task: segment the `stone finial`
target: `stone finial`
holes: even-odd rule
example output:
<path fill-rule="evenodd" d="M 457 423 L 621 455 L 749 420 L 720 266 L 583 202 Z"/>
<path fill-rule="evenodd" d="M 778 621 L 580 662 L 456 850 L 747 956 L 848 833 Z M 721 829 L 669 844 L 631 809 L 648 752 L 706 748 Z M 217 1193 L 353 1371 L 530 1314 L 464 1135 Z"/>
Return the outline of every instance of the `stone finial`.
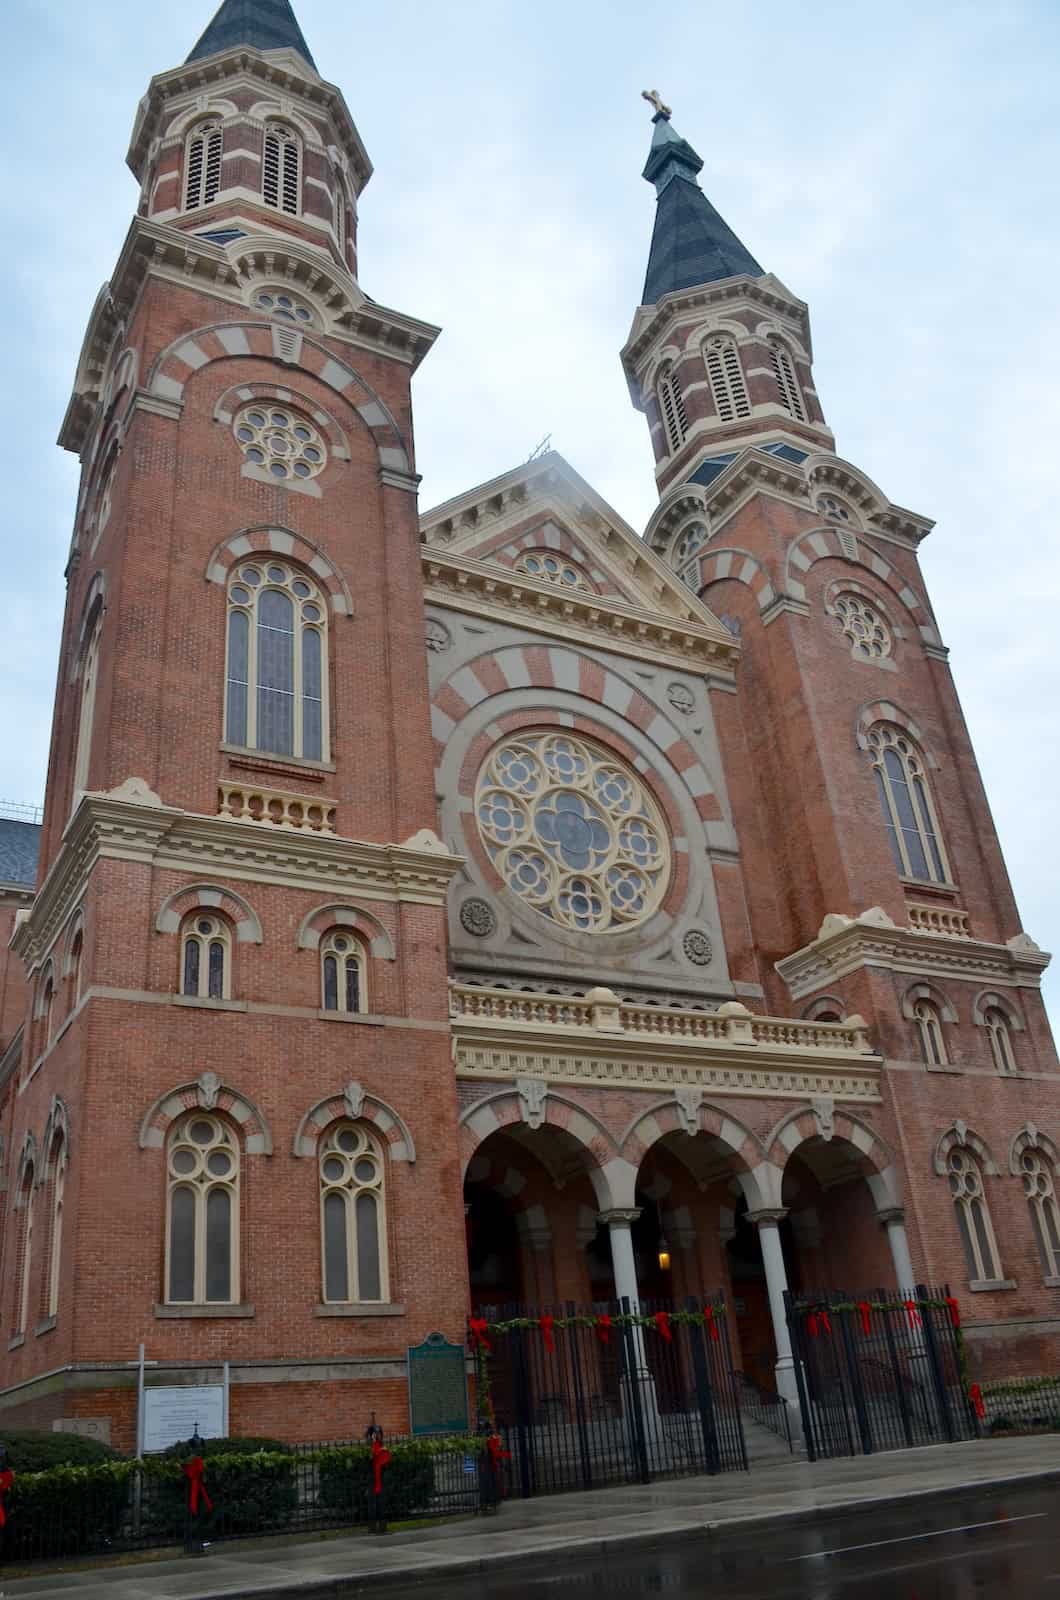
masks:
<path fill-rule="evenodd" d="M 610 988 L 599 986 L 589 990 L 585 997 L 586 1001 L 592 1008 L 592 1025 L 600 1031 L 618 1032 L 623 1031 L 621 1012 L 621 1003 L 618 996 Z"/>
<path fill-rule="evenodd" d="M 817 934 L 817 940 L 823 940 L 834 936 L 853 924 L 853 918 L 841 913 L 829 913 L 824 917 Z"/>
<path fill-rule="evenodd" d="M 107 798 L 153 808 L 162 808 L 162 803 L 160 796 L 152 790 L 145 780 L 131 775 L 116 787 L 107 792 Z"/>
<path fill-rule="evenodd" d="M 895 922 L 881 906 L 873 906 L 858 915 L 856 919 L 860 924 L 880 928 L 896 928 Z"/>
<path fill-rule="evenodd" d="M 352 1120 L 358 1120 L 363 1114 L 365 1099 L 365 1090 L 359 1082 L 352 1080 L 345 1086 L 343 1093 L 344 1104 L 348 1115 Z"/>
<path fill-rule="evenodd" d="M 216 1109 L 222 1085 L 222 1079 L 213 1071 L 205 1071 L 200 1076 L 196 1084 L 198 1105 L 203 1109 L 209 1111 Z"/>

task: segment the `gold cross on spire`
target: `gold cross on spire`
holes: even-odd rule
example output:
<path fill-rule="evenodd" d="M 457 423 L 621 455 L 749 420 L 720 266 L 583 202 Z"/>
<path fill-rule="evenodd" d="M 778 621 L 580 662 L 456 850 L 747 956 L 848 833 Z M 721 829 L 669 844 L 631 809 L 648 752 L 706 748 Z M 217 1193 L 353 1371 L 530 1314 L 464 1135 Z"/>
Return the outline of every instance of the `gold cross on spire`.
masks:
<path fill-rule="evenodd" d="M 667 120 L 672 116 L 671 108 L 664 104 L 658 91 L 654 89 L 650 91 L 642 91 L 642 97 L 654 106 L 656 115 Z"/>

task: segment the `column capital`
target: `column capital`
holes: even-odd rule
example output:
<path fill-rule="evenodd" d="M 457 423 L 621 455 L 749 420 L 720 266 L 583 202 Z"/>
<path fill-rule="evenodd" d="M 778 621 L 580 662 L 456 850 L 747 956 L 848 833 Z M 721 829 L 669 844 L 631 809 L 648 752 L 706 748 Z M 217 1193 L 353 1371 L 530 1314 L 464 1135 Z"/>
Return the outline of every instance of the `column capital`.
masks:
<path fill-rule="evenodd" d="M 746 1212 L 747 1220 L 752 1222 L 757 1226 L 778 1225 L 788 1214 L 787 1208 L 772 1208 Z"/>
<path fill-rule="evenodd" d="M 905 1211 L 903 1207 L 889 1207 L 877 1210 L 877 1216 L 882 1225 L 905 1224 Z"/>
<path fill-rule="evenodd" d="M 641 1216 L 641 1208 L 614 1208 L 609 1210 L 598 1213 L 598 1220 L 609 1225 L 629 1226 Z"/>

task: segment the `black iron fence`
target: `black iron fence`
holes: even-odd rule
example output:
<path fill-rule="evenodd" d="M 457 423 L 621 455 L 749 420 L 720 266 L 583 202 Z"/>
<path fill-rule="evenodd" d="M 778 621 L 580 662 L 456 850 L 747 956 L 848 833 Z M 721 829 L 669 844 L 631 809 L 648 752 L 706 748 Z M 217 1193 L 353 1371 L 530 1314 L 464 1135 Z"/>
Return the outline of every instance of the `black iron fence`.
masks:
<path fill-rule="evenodd" d="M 0 1555 L 5 1565 L 60 1557 L 104 1555 L 182 1544 L 189 1550 L 226 1539 L 390 1523 L 480 1511 L 495 1499 L 484 1440 L 433 1441 L 388 1439 L 389 1461 L 380 1469 L 377 1495 L 373 1462 L 362 1440 L 291 1446 L 285 1450 L 206 1456 L 194 1516 L 190 1481 L 183 1462 L 150 1457 L 142 1463 L 122 1460 L 40 1473 L 17 1473 L 4 1498 L 6 1522 L 0 1535 Z"/>
<path fill-rule="evenodd" d="M 975 1438 L 979 1432 L 975 1402 L 965 1376 L 958 1316 L 947 1288 L 933 1290 L 921 1285 L 909 1296 L 881 1289 L 855 1293 L 824 1291 L 785 1296 L 807 1456 L 812 1460 Z"/>
<path fill-rule="evenodd" d="M 628 1301 L 538 1308 L 516 1305 L 483 1308 L 471 1327 L 478 1368 L 478 1403 L 487 1429 L 497 1428 L 509 1456 L 504 1465 L 513 1491 L 523 1496 L 621 1482 L 648 1482 L 657 1477 L 745 1469 L 747 1462 L 723 1298 L 716 1296 L 684 1302 L 644 1301 L 633 1311 Z"/>

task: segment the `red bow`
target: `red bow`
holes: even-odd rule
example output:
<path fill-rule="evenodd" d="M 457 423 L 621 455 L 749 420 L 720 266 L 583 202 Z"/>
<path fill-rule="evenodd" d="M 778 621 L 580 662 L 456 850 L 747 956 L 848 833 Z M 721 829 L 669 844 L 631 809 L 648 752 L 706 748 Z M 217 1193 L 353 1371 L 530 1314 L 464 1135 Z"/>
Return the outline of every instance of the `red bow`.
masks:
<path fill-rule="evenodd" d="M 543 1314 L 539 1319 L 539 1326 L 546 1349 L 549 1353 L 554 1353 L 555 1348 L 553 1330 L 554 1317 L 550 1314 Z"/>
<path fill-rule="evenodd" d="M 382 1470 L 391 1462 L 391 1454 L 377 1437 L 372 1440 L 372 1460 L 374 1495 L 378 1497 L 382 1492 Z"/>
<path fill-rule="evenodd" d="M 861 1321 L 862 1332 L 867 1336 L 870 1332 L 870 1305 L 866 1300 L 862 1300 L 857 1303 L 856 1309 L 859 1313 Z"/>
<path fill-rule="evenodd" d="M 907 1299 L 904 1303 L 904 1307 L 907 1313 L 909 1327 L 911 1330 L 916 1328 L 922 1326 L 922 1317 L 917 1307 L 917 1303 L 912 1299 Z"/>
<path fill-rule="evenodd" d="M 6 1526 L 6 1514 L 3 1503 L 3 1499 L 11 1488 L 15 1480 L 15 1473 L 10 1469 L 6 1469 L 0 1473 L 0 1528 Z"/>
<path fill-rule="evenodd" d="M 953 1296 L 947 1296 L 945 1301 L 950 1317 L 951 1323 L 954 1329 L 959 1329 L 960 1325 L 960 1315 L 958 1302 Z"/>
<path fill-rule="evenodd" d="M 189 1480 L 189 1511 L 192 1516 L 198 1515 L 200 1494 L 208 1512 L 213 1510 L 213 1504 L 207 1492 L 204 1481 L 205 1466 L 202 1456 L 194 1456 L 183 1468 L 184 1474 Z"/>
<path fill-rule="evenodd" d="M 969 1388 L 968 1393 L 976 1415 L 979 1420 L 984 1420 L 985 1416 L 985 1406 L 980 1385 L 974 1382 Z"/>
<path fill-rule="evenodd" d="M 672 1343 L 672 1334 L 669 1325 L 669 1314 L 664 1311 L 660 1311 L 654 1314 L 654 1320 L 657 1330 L 666 1342 Z"/>
<path fill-rule="evenodd" d="M 819 1337 L 821 1327 L 829 1336 L 832 1331 L 829 1315 L 826 1309 L 822 1308 L 817 1311 L 810 1313 L 808 1319 L 808 1328 L 812 1337 Z"/>
<path fill-rule="evenodd" d="M 612 1323 L 610 1316 L 605 1313 L 597 1316 L 595 1320 L 595 1324 L 597 1335 L 601 1343 L 608 1344 L 609 1342 Z"/>
<path fill-rule="evenodd" d="M 483 1318 L 470 1318 L 469 1325 L 472 1337 L 476 1347 L 492 1352 L 492 1346 L 487 1335 L 489 1325 L 487 1320 Z"/>
<path fill-rule="evenodd" d="M 503 1473 L 502 1462 L 511 1459 L 511 1452 L 504 1448 L 501 1437 L 497 1434 L 491 1434 L 487 1439 L 487 1450 L 494 1475 L 501 1479 Z"/>
<path fill-rule="evenodd" d="M 704 1313 L 707 1326 L 709 1326 L 712 1340 L 719 1341 L 720 1337 L 718 1327 L 715 1321 L 713 1308 L 708 1303 L 704 1308 Z"/>

